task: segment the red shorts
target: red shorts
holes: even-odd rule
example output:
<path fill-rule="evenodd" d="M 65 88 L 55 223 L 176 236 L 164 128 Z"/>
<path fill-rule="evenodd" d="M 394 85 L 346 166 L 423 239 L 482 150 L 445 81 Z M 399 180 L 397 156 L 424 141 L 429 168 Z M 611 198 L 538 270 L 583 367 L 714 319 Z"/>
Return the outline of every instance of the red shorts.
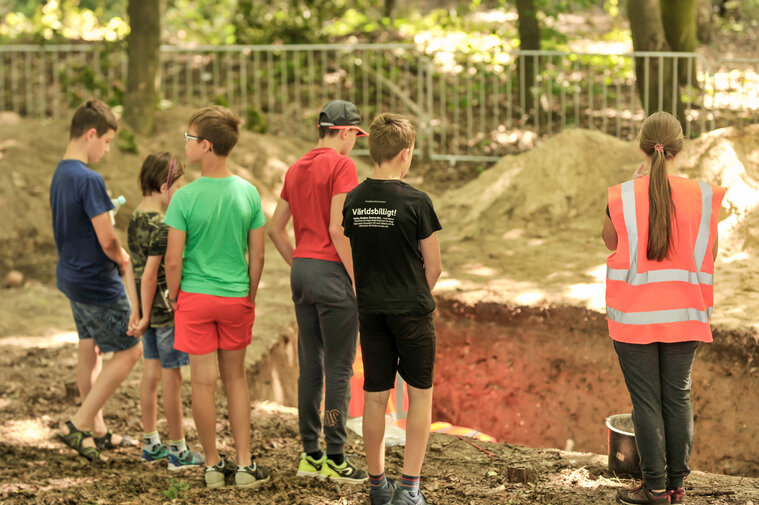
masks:
<path fill-rule="evenodd" d="M 243 349 L 251 343 L 253 326 L 255 317 L 255 310 L 248 297 L 228 297 L 184 292 L 180 290 L 175 315 L 175 335 L 174 348 L 192 355 L 202 355 L 218 350 L 236 350 Z"/>

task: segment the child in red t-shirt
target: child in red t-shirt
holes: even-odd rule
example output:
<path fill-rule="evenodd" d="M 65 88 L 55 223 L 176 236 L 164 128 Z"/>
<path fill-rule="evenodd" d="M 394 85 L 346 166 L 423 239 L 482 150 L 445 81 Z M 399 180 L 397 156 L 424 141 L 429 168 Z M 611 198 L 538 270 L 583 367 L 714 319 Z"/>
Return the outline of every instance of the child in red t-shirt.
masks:
<path fill-rule="evenodd" d="M 357 468 L 345 458 L 343 450 L 347 437 L 345 428 L 350 382 L 357 341 L 358 321 L 350 244 L 342 229 L 342 210 L 346 195 L 358 184 L 356 165 L 347 155 L 352 149 L 358 136 L 368 135 L 359 127 L 361 119 L 358 109 L 350 102 L 336 100 L 326 104 L 319 117 L 319 139 L 316 147 L 291 166 L 286 175 L 279 202 L 271 220 L 268 233 L 281 255 L 291 266 L 291 284 L 298 326 L 299 367 L 298 394 L 299 426 L 303 447 L 296 476 L 326 478 L 345 483 L 361 483 L 368 479 L 367 473 Z M 324 425 L 327 455 L 321 450 L 319 440 L 322 430 L 319 410 L 326 381 Z M 295 237 L 295 249 L 285 229 L 292 216 Z"/>

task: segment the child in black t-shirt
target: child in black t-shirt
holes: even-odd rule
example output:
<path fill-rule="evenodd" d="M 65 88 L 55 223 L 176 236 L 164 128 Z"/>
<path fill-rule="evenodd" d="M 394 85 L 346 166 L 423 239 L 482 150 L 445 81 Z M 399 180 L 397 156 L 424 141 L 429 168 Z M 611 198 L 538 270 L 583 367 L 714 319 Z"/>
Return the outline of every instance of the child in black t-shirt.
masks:
<path fill-rule="evenodd" d="M 433 371 L 435 355 L 435 334 L 433 322 L 434 301 L 431 292 L 441 273 L 440 253 L 436 232 L 441 229 L 430 198 L 424 193 L 402 181 L 410 166 L 416 133 L 408 118 L 392 114 L 381 114 L 372 122 L 369 138 L 369 151 L 374 163 L 374 173 L 347 195 L 343 211 L 344 234 L 350 238 L 354 267 L 365 382 L 364 391 L 363 433 L 370 477 L 370 498 L 372 505 L 414 505 L 428 503 L 419 489 L 419 477 L 428 441 L 431 418 Z M 384 447 L 385 413 L 390 390 L 394 385 L 397 371 L 408 385 L 409 405 L 406 428 L 407 432 L 402 479 L 398 484 L 384 476 Z"/>

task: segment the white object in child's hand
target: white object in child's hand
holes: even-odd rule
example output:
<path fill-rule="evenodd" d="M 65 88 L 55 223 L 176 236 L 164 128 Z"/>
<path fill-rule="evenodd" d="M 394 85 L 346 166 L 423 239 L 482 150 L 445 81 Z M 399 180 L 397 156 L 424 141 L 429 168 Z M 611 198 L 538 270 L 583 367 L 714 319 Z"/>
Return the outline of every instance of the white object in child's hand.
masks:
<path fill-rule="evenodd" d="M 124 203 L 126 203 L 126 199 L 123 195 L 119 195 L 116 199 L 111 199 L 112 204 L 114 205 L 114 209 L 112 209 L 109 213 L 111 219 L 112 225 L 116 226 L 115 225 L 115 214 Z"/>

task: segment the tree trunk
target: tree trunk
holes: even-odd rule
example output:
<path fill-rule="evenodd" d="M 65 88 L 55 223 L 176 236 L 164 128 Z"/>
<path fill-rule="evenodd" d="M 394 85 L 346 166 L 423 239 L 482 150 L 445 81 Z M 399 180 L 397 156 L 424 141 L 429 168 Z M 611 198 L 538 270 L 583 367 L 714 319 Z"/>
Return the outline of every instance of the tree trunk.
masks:
<path fill-rule="evenodd" d="M 712 0 L 697 0 L 697 36 L 699 41 L 704 44 L 712 42 L 713 12 Z"/>
<path fill-rule="evenodd" d="M 128 68 L 127 85 L 124 100 L 124 121 L 140 134 L 147 135 L 152 132 L 154 123 L 154 113 L 158 95 L 157 90 L 156 79 L 159 61 L 160 41 L 160 13 L 159 0 L 129 0 L 127 10 L 131 29 L 128 41 Z"/>
<path fill-rule="evenodd" d="M 395 0 L 384 0 L 383 9 L 383 16 L 391 19 L 395 5 Z"/>
<path fill-rule="evenodd" d="M 672 50 L 678 52 L 696 52 L 699 43 L 697 33 L 697 4 L 702 0 L 661 0 L 662 23 L 667 41 Z M 678 59 L 678 80 L 681 85 L 688 85 L 688 66 L 691 65 L 691 85 L 695 81 L 696 71 L 695 60 Z"/>
<path fill-rule="evenodd" d="M 641 101 L 647 115 L 662 110 L 674 113 L 684 127 L 685 123 L 683 109 L 677 84 L 673 79 L 673 69 L 672 58 L 647 57 L 637 57 L 635 62 L 636 76 L 636 83 Z M 635 51 L 669 51 L 670 48 L 665 37 L 658 0 L 638 0 L 628 2 L 628 14 Z M 675 97 L 673 102 L 673 93 Z"/>
<path fill-rule="evenodd" d="M 516 0 L 518 16 L 518 29 L 520 40 L 520 50 L 540 50 L 540 30 L 537 19 L 537 11 L 534 4 L 534 0 Z M 533 108 L 535 101 L 533 94 L 533 90 L 535 79 L 534 73 L 536 56 L 520 56 L 518 63 L 518 82 L 517 87 L 520 91 L 520 103 L 523 107 L 522 114 L 530 114 Z"/>

